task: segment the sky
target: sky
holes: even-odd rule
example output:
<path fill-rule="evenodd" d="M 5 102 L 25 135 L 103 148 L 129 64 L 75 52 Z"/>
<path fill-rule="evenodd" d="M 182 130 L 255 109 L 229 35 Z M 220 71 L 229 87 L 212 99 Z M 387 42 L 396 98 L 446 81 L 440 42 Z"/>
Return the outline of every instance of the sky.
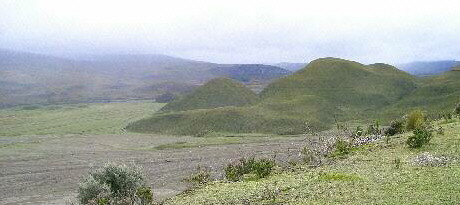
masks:
<path fill-rule="evenodd" d="M 433 0 L 387 0 L 383 1 L 361 0 L 321 0 L 311 1 L 283 0 L 279 1 L 265 0 L 161 0 L 121 0 L 0 0 L 0 48 L 64 56 L 88 54 L 162 54 L 191 59 L 221 63 L 250 63 L 307 62 L 322 57 L 337 57 L 367 63 L 383 62 L 395 64 L 413 61 L 430 60 L 460 60 L 460 5 L 459 1 Z"/>

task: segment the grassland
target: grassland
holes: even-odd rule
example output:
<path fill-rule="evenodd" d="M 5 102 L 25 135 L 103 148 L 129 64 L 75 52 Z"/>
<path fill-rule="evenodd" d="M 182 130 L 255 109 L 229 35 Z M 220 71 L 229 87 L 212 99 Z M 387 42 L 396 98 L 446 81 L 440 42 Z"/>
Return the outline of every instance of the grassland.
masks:
<path fill-rule="evenodd" d="M 233 183 L 219 181 L 175 197 L 165 204 L 456 204 L 460 199 L 460 152 L 460 124 L 459 119 L 439 124 L 445 128 L 445 135 L 436 135 L 428 146 L 418 149 L 410 149 L 404 144 L 408 134 L 396 135 L 388 143 L 381 141 L 360 147 L 356 149 L 344 159 L 338 159 L 331 164 L 314 168 L 306 166 L 300 166 L 295 171 L 278 173 L 268 178 L 256 181 L 249 181 Z M 439 156 L 446 156 L 450 162 L 445 166 L 424 166 L 413 163 L 414 157 L 426 152 Z"/>
<path fill-rule="evenodd" d="M 5 109 L 0 109 L 0 136 L 38 135 L 53 134 L 119 134 L 125 132 L 124 127 L 129 123 L 151 115 L 164 105 L 147 101 L 136 101 L 134 102 L 99 103 L 63 104 L 65 105 L 37 105 L 21 106 Z"/>

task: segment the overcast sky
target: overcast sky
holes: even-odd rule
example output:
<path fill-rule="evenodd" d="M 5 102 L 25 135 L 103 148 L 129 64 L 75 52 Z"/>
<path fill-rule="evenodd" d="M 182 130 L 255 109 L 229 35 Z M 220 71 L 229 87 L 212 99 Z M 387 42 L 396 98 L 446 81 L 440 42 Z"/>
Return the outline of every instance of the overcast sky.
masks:
<path fill-rule="evenodd" d="M 5 48 L 59 55 L 100 53 L 166 54 L 185 58 L 222 63 L 249 63 L 306 62 L 321 57 L 338 57 L 368 63 L 379 62 L 398 63 L 419 60 L 460 59 L 460 5 L 459 1 L 429 0 L 419 0 L 415 1 L 395 0 L 374 1 L 368 0 L 345 0 L 333 1 L 327 0 L 305 1 L 282 0 L 278 1 L 264 0 L 259 1 L 243 0 L 193 0 L 183 1 L 173 0 L 151 1 L 129 0 L 124 1 L 108 0 L 0 0 L 0 48 Z"/>

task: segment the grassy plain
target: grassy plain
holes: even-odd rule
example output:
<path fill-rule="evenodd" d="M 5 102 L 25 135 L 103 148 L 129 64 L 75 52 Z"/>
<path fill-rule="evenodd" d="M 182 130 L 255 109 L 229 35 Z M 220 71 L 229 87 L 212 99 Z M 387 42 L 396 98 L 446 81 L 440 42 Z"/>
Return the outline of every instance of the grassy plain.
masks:
<path fill-rule="evenodd" d="M 65 104 L 61 105 L 35 105 L 21 106 L 4 109 L 0 109 L 0 136 L 38 135 L 53 134 L 120 134 L 124 132 L 124 127 L 129 123 L 151 115 L 164 105 L 147 101 L 135 101 L 133 102 L 99 103 Z"/>

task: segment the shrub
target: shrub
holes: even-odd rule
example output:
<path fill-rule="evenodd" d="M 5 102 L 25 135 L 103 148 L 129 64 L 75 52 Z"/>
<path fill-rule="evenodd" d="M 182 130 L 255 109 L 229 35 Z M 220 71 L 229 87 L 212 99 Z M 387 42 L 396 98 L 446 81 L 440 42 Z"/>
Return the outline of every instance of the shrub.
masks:
<path fill-rule="evenodd" d="M 185 180 L 194 184 L 195 185 L 201 185 L 206 184 L 211 181 L 211 176 L 210 171 L 208 168 L 200 166 L 198 166 L 195 172 L 189 177 Z"/>
<path fill-rule="evenodd" d="M 104 167 L 90 171 L 89 175 L 85 177 L 79 185 L 78 194 L 78 198 L 81 204 L 116 204 L 123 203 L 144 205 L 142 204 L 150 204 L 153 202 L 151 188 L 146 185 L 145 178 L 139 167 L 134 165 L 130 166 L 113 164 L 114 163 L 107 163 Z"/>
<path fill-rule="evenodd" d="M 315 161 L 315 154 L 311 148 L 308 147 L 310 146 L 304 146 L 302 150 L 301 149 L 300 153 L 302 157 L 303 162 L 307 164 L 313 164 Z"/>
<path fill-rule="evenodd" d="M 424 112 L 420 110 L 414 110 L 416 111 L 412 111 L 407 117 L 406 122 L 406 129 L 408 130 L 412 130 L 416 129 L 421 128 L 423 127 L 425 123 L 426 117 Z"/>
<path fill-rule="evenodd" d="M 357 126 L 355 133 L 355 134 L 357 137 L 361 137 L 364 131 L 362 127 L 361 126 Z"/>
<path fill-rule="evenodd" d="M 266 159 L 262 159 L 256 160 L 252 158 L 247 159 L 243 158 L 236 163 L 232 163 L 228 164 L 225 168 L 225 175 L 227 180 L 236 182 L 237 181 L 241 181 L 245 175 L 251 174 L 255 175 L 256 179 L 264 178 L 269 175 L 270 175 L 273 169 L 276 164 L 273 160 Z"/>
<path fill-rule="evenodd" d="M 257 178 L 264 178 L 268 176 L 271 172 L 274 166 L 276 165 L 274 161 L 273 160 L 265 159 L 261 159 L 256 161 L 255 162 L 252 166 L 252 171 L 256 174 Z"/>
<path fill-rule="evenodd" d="M 367 135 L 377 135 L 381 134 L 381 131 L 379 127 L 379 123 L 380 122 L 376 121 L 372 124 L 370 124 L 366 132 Z"/>
<path fill-rule="evenodd" d="M 384 134 L 387 136 L 394 136 L 392 135 L 400 134 L 404 132 L 404 122 L 401 120 L 393 120 L 392 122 L 391 120 L 390 126 L 386 129 L 385 130 Z"/>
<path fill-rule="evenodd" d="M 335 146 L 335 149 L 333 153 L 332 152 L 332 156 L 343 156 L 350 153 L 351 151 L 351 143 L 348 142 L 342 139 L 338 139 L 335 143 L 334 148 Z"/>
<path fill-rule="evenodd" d="M 458 104 L 457 102 L 456 108 L 454 110 L 454 114 L 459 115 L 460 117 L 460 101 Z"/>
<path fill-rule="evenodd" d="M 432 136 L 432 132 L 429 128 L 423 127 L 422 128 L 418 128 L 414 129 L 413 134 L 411 137 L 410 135 L 406 142 L 409 147 L 412 148 L 419 148 L 428 143 L 431 139 L 433 135 Z"/>
<path fill-rule="evenodd" d="M 439 116 L 440 119 L 444 119 L 446 121 L 451 120 L 453 118 L 453 114 L 449 112 L 444 112 L 446 113 L 440 113 Z"/>

